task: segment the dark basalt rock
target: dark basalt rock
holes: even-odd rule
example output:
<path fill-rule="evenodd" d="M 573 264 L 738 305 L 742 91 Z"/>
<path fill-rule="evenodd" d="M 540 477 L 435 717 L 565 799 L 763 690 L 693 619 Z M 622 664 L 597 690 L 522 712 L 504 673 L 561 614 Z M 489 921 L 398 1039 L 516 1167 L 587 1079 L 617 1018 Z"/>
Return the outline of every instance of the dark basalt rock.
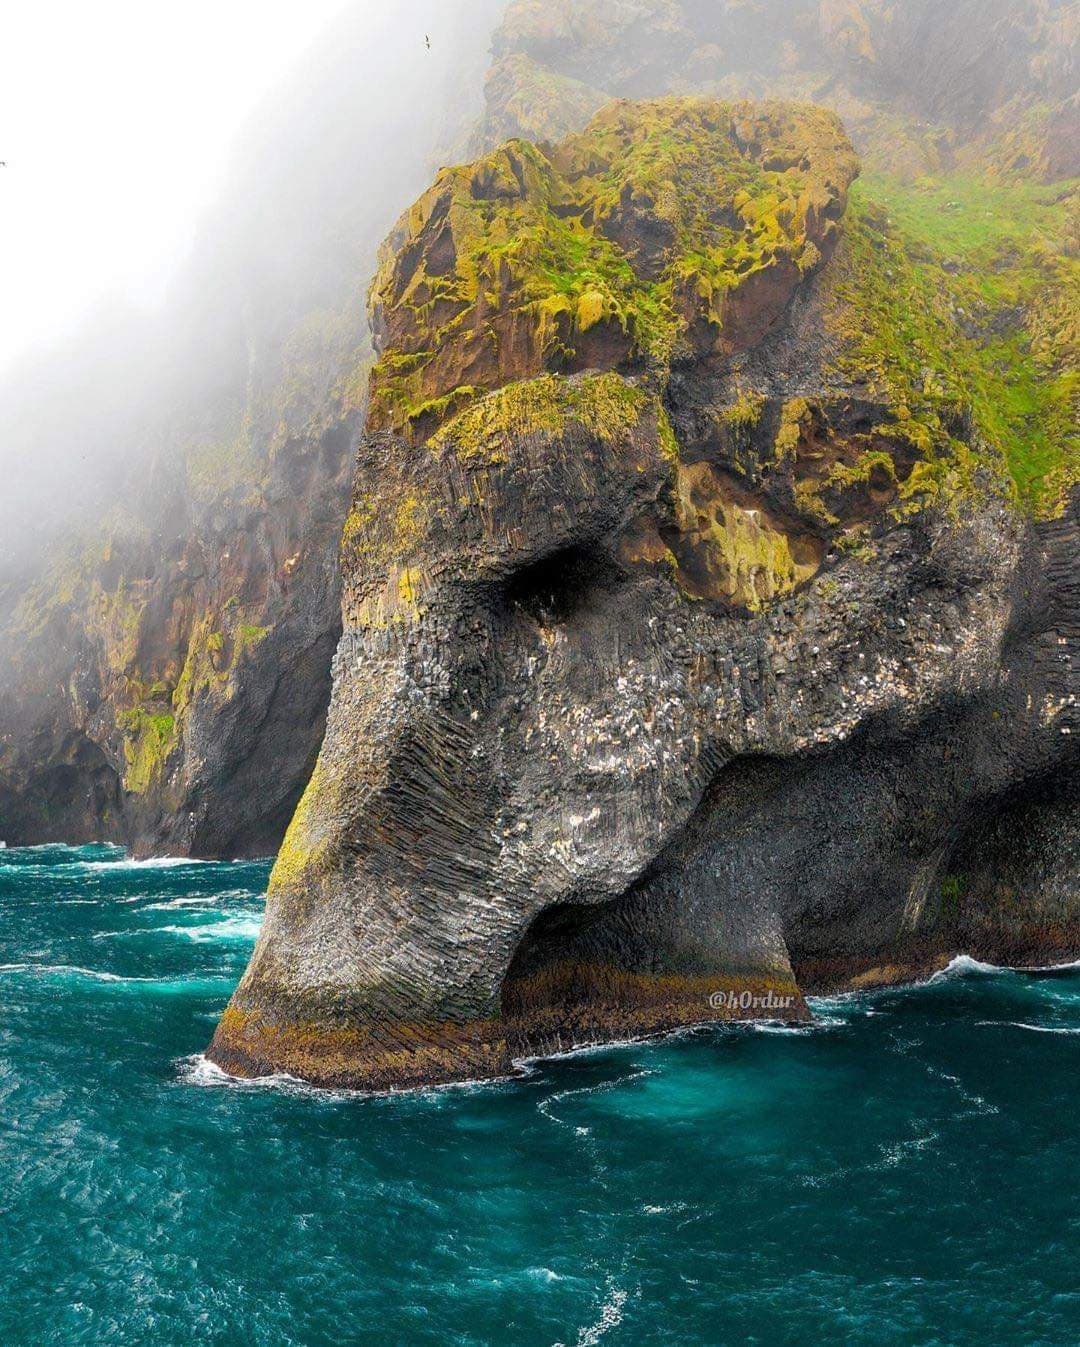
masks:
<path fill-rule="evenodd" d="M 333 426 L 322 433 L 291 436 L 245 489 L 243 501 L 216 501 L 214 513 L 196 511 L 180 492 L 163 499 L 156 516 L 169 522 L 156 533 L 136 528 L 107 533 L 55 564 L 43 581 L 0 597 L 0 832 L 8 843 L 118 841 L 140 855 L 259 856 L 274 851 L 304 789 L 320 745 L 329 695 L 329 666 L 340 632 L 340 588 L 336 554 L 359 415 L 335 406 Z"/>
<path fill-rule="evenodd" d="M 1075 837 L 1078 504 L 1037 526 L 1014 510 L 993 453 L 940 397 L 903 406 L 840 358 L 867 315 L 851 312 L 843 241 L 829 263 L 854 162 L 837 124 L 790 108 L 755 114 L 760 136 L 743 136 L 749 110 L 668 102 L 600 117 L 597 132 L 547 156 L 516 147 L 438 184 L 401 222 L 375 292 L 383 346 L 343 549 L 343 622 L 325 743 L 274 870 L 263 934 L 209 1050 L 213 1061 L 242 1076 L 283 1070 L 320 1083 L 382 1089 L 505 1074 L 519 1056 L 732 1017 L 806 1018 L 804 993 L 922 975 L 960 952 L 1037 964 L 1080 953 Z M 411 319 L 444 296 L 442 363 L 417 348 Z M 574 341 L 601 315 L 626 335 L 599 369 Z M 505 266 L 505 211 L 540 234 L 541 245 Z M 637 184 L 633 237 L 607 227 L 622 175 Z M 633 268 L 648 211 L 668 230 L 661 257 Z M 605 195 L 590 205 L 587 172 L 571 193 L 563 163 L 587 164 L 595 151 Z M 490 329 L 493 354 L 464 387 L 461 358 Z M 591 268 L 587 303 L 571 292 L 599 235 L 609 269 Z M 802 159 L 773 161 L 768 138 L 781 125 L 787 144 L 804 136 Z M 684 285 L 689 257 L 705 279 L 737 265 L 719 290 Z M 787 208 L 782 195 L 797 179 L 808 209 Z M 829 181 L 830 210 L 817 215 L 814 183 Z M 812 242 L 817 220 L 831 225 L 826 249 Z M 687 153 L 704 120 L 713 138 Z"/>

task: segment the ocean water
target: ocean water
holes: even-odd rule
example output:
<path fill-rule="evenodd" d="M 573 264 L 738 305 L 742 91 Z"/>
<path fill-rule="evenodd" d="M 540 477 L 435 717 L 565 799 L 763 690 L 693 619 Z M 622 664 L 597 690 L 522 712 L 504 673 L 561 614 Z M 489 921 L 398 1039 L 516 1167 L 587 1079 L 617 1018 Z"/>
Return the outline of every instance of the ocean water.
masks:
<path fill-rule="evenodd" d="M 20 1344 L 563 1344 L 568 1347 L 662 1344 L 1078 1344 L 1080 1331 L 1080 968 L 1027 976 L 961 963 L 924 987 L 818 1003 L 815 1029 L 713 1029 L 536 1064 L 522 1080 L 392 1097 L 331 1096 L 291 1083 L 230 1084 L 199 1058 L 257 933 L 266 864 L 129 863 L 117 849 L 53 847 L 0 853 L 0 1344 Z"/>

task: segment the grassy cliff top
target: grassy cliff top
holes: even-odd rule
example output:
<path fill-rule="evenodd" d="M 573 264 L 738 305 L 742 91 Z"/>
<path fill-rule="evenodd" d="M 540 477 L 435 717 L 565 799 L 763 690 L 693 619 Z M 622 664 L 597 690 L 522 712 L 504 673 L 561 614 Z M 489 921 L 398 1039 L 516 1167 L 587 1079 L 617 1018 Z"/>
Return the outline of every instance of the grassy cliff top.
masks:
<path fill-rule="evenodd" d="M 371 424 L 423 439 L 482 392 L 537 374 L 599 368 L 632 373 L 667 365 L 675 354 L 731 354 L 752 345 L 783 309 L 800 280 L 816 270 L 832 250 L 857 162 L 836 117 L 823 109 L 779 104 L 730 104 L 701 99 L 666 99 L 647 103 L 614 102 L 595 117 L 584 132 L 547 151 L 516 139 L 469 165 L 447 169 L 400 221 L 383 252 L 371 297 L 378 360 L 371 383 Z"/>
<path fill-rule="evenodd" d="M 999 460 L 1024 508 L 1040 516 L 1057 512 L 1070 485 L 1080 478 L 1080 417 L 1080 191 L 1075 183 L 1046 184 L 957 174 L 911 181 L 877 174 L 864 177 L 852 195 L 844 247 L 834 263 L 828 321 L 841 343 L 836 372 L 902 411 L 910 435 L 927 443 L 940 438 L 943 424 L 969 423 L 984 461 Z"/>

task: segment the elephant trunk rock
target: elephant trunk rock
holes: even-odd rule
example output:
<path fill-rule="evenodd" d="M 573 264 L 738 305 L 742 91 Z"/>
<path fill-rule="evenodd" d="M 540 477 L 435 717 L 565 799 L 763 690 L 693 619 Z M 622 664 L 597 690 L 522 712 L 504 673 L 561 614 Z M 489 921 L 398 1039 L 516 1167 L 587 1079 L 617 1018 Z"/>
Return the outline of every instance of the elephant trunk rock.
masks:
<path fill-rule="evenodd" d="M 344 623 L 324 748 L 274 869 L 263 932 L 209 1053 L 238 1076 L 285 1072 L 322 1084 L 380 1089 L 504 1075 L 519 1057 L 718 1020 L 809 1018 L 802 990 L 872 984 L 933 969 L 964 946 L 1025 956 L 1080 949 L 1080 908 L 1054 854 L 1075 833 L 1075 513 L 1037 529 L 1012 506 L 999 459 L 930 371 L 899 364 L 880 377 L 858 367 L 867 325 L 888 317 L 858 308 L 865 267 L 891 267 L 891 255 L 845 236 L 847 190 L 858 167 L 836 119 L 818 109 L 670 100 L 604 110 L 584 134 L 544 153 L 517 140 L 475 164 L 445 171 L 391 236 L 372 294 L 380 354 L 342 549 Z M 1045 796 L 1044 835 L 1013 868 L 1026 899 L 991 889 L 972 832 Z"/>

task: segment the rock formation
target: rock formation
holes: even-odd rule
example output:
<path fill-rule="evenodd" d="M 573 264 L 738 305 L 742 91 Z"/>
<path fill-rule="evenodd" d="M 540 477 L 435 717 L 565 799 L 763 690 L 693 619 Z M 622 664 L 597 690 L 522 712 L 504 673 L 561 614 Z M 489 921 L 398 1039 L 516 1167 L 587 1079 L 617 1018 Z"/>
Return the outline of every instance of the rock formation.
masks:
<path fill-rule="evenodd" d="M 1077 500 L 1067 471 L 1040 469 L 1040 524 L 1021 508 L 1031 463 L 1002 444 L 1005 374 L 990 371 L 937 262 L 870 203 L 849 201 L 858 164 L 837 118 L 820 107 L 671 99 L 606 107 L 582 133 L 543 148 L 518 140 L 441 174 L 390 236 L 371 295 L 377 360 L 343 549 L 343 624 L 324 748 L 274 869 L 263 933 L 209 1053 L 239 1075 L 286 1071 L 320 1083 L 377 1088 L 497 1076 L 522 1055 L 731 1017 L 805 1018 L 808 991 L 870 985 L 928 972 L 958 952 L 1037 963 L 1080 953 L 1080 896 L 1076 888 Z M 678 5 L 626 5 L 641 41 L 625 60 L 656 49 Z M 553 24 L 563 8 L 516 5 L 518 15 Z"/>
<path fill-rule="evenodd" d="M 256 855 L 276 849 L 320 744 L 341 617 L 336 554 L 366 397 L 368 346 L 362 296 L 385 225 L 428 178 L 435 137 L 409 87 L 445 58 L 451 87 L 425 96 L 448 107 L 447 141 L 467 140 L 480 94 L 482 49 L 500 0 L 468 0 L 469 36 L 454 38 L 449 6 L 433 5 L 434 54 L 401 62 L 399 96 L 411 133 L 370 136 L 370 92 L 361 73 L 371 41 L 368 7 L 355 5 L 301 70 L 236 165 L 228 198 L 205 226 L 199 250 L 161 324 L 135 328 L 109 360 L 110 334 L 94 327 L 44 375 L 37 365 L 22 382 L 20 407 L 0 388 L 6 442 L 28 463 L 55 456 L 43 499 L 25 498 L 20 472 L 0 491 L 0 837 L 12 842 L 118 840 L 143 854 Z M 1053 515 L 1071 478 L 1062 454 L 1075 419 L 1076 199 L 1060 180 L 1077 171 L 1076 5 L 1053 0 L 638 0 L 516 0 L 505 6 L 472 155 L 516 137 L 552 144 L 577 131 L 613 96 L 788 97 L 819 103 L 839 113 L 873 177 L 856 187 L 858 215 L 892 219 L 893 268 L 912 307 L 941 317 L 917 334 L 962 383 L 985 436 L 1003 452 L 1026 507 Z M 553 293 L 541 325 L 527 320 L 538 278 L 516 272 L 521 291 L 504 311 L 497 286 L 483 298 L 508 370 L 547 367 L 536 340 L 573 341 L 568 368 L 612 370 L 634 341 L 664 340 L 654 284 L 632 295 L 597 253 L 600 287 L 574 292 L 583 322 Z M 459 361 L 457 373 L 425 359 L 427 318 L 441 337 L 456 296 L 447 293 L 436 253 L 426 283 L 433 299 L 386 294 L 383 345 L 405 363 L 380 371 L 376 425 L 392 426 L 396 406 L 411 416 L 405 435 L 420 439 L 445 417 L 437 399 L 492 386 L 494 349 L 479 330 L 440 359 Z M 779 257 L 738 293 L 684 257 L 684 284 L 710 286 L 726 327 L 769 318 L 755 286 L 779 303 L 806 254 Z M 855 273 L 878 277 L 874 292 L 849 280 L 848 312 L 876 309 L 881 333 L 911 326 L 893 279 L 863 264 L 881 233 L 859 227 L 851 237 Z M 676 548 L 683 584 L 705 596 L 721 582 L 699 545 Z M 792 585 L 814 562 L 815 545 L 788 542 L 766 567 Z M 863 342 L 848 364 L 872 380 L 897 356 L 887 341 Z M 727 504 L 724 522 L 745 548 L 770 547 Z M 734 404 L 732 434 L 747 434 L 756 414 L 753 398 Z M 668 224 L 662 208 L 643 251 L 662 250 Z M 34 539 L 33 558 L 13 557 L 12 539 Z M 799 433 L 794 403 L 783 436 Z"/>

